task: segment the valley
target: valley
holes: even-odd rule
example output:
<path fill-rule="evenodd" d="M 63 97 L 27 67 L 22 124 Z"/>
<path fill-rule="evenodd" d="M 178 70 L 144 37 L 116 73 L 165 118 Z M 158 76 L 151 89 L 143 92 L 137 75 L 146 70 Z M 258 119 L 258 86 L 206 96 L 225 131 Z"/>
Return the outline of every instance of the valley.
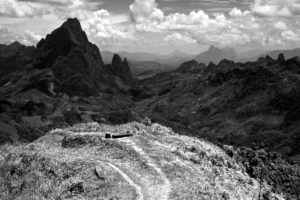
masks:
<path fill-rule="evenodd" d="M 211 46 L 208 51 L 193 58 L 176 52 L 159 59 L 152 55 L 142 53 L 137 55 L 125 53 L 115 54 L 105 51 L 105 60 L 96 45 L 90 42 L 80 23 L 75 17 L 67 20 L 58 28 L 39 42 L 36 47 L 27 47 L 17 42 L 0 46 L 0 184 L 0 199 L 27 199 L 32 194 L 34 199 L 140 199 L 298 199 L 300 191 L 300 147 L 300 59 L 289 51 L 287 57 L 283 53 L 264 55 L 250 62 L 239 62 L 233 49 L 227 48 L 221 49 Z M 131 135 L 117 140 L 105 138 L 105 134 Z"/>

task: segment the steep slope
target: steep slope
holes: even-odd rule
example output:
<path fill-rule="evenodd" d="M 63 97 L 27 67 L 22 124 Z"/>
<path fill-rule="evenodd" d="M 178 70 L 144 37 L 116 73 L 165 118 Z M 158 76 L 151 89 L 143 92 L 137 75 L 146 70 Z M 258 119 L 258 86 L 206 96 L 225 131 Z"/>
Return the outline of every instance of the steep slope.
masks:
<path fill-rule="evenodd" d="M 97 96 L 97 92 L 107 90 L 105 89 L 114 88 L 114 81 L 115 76 L 120 76 L 120 73 L 110 68 L 112 66 L 105 66 L 102 60 L 99 50 L 96 45 L 90 43 L 78 20 L 76 19 L 68 19 L 62 26 L 54 31 L 44 39 L 39 42 L 37 46 L 37 50 L 39 53 L 38 62 L 35 68 L 41 69 L 48 68 L 52 68 L 55 79 L 54 87 L 57 92 L 65 92 L 72 95 L 89 96 Z M 128 67 L 121 62 L 113 64 L 114 68 L 119 67 L 119 68 Z M 123 70 L 128 71 L 126 75 L 131 75 L 127 68 Z M 123 66 L 115 66 L 119 64 Z M 121 90 L 124 88 L 118 88 Z"/>
<path fill-rule="evenodd" d="M 230 48 L 225 48 L 221 49 L 211 45 L 207 51 L 202 53 L 198 55 L 194 58 L 197 62 L 201 63 L 208 64 L 211 62 L 218 63 L 223 59 L 234 60 L 236 59 L 236 54 L 234 49 Z"/>
<path fill-rule="evenodd" d="M 54 127 L 66 126 L 77 122 L 94 121 L 99 121 L 110 118 L 110 113 L 116 112 L 120 110 L 126 110 L 130 114 L 129 108 L 133 105 L 130 94 L 132 90 L 138 89 L 136 82 L 131 75 L 127 61 L 122 62 L 116 58 L 112 65 L 104 65 L 98 48 L 93 44 L 89 42 L 85 33 L 82 29 L 80 23 L 77 19 L 69 19 L 46 37 L 39 42 L 36 48 L 32 47 L 26 47 L 18 43 L 0 46 L 0 135 L 0 144 L 8 142 L 25 141 L 31 141 L 41 136 L 48 130 Z"/>
<path fill-rule="evenodd" d="M 272 199 L 283 199 L 282 197 L 271 192 L 271 187 L 248 176 L 240 165 L 219 148 L 209 143 L 193 138 L 177 135 L 171 129 L 155 124 L 148 126 L 136 123 L 119 126 L 110 126 L 99 124 L 92 124 L 78 125 L 68 129 L 60 130 L 55 130 L 33 143 L 16 147 L 10 146 L 2 147 L 0 162 L 0 177 L 1 199 L 22 199 L 27 198 L 50 199 L 125 199 L 151 200 L 212 199 L 257 199 L 261 197 Z M 117 139 L 107 139 L 107 134 L 120 135 L 130 133 L 134 136 Z"/>

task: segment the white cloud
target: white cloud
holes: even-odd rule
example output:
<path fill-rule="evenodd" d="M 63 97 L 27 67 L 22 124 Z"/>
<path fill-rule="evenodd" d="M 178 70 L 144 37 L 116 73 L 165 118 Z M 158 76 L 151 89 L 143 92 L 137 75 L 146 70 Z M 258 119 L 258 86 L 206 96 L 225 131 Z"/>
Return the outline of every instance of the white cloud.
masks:
<path fill-rule="evenodd" d="M 24 44 L 29 45 L 34 45 L 42 39 L 42 36 L 33 32 L 32 30 L 26 30 L 24 34 L 24 39 L 22 41 Z"/>
<path fill-rule="evenodd" d="M 160 21 L 164 18 L 164 14 L 163 11 L 157 8 L 157 2 L 156 4 L 155 0 L 134 0 L 136 1 L 132 4 L 130 6 L 131 17 L 134 22 L 139 23 L 147 21 Z"/>
<path fill-rule="evenodd" d="M 6 43 L 4 44 L 8 43 L 13 42 L 13 40 L 12 36 L 7 29 L 1 26 L 0 27 L 0 43 Z"/>
<path fill-rule="evenodd" d="M 83 28 L 86 32 L 90 39 L 95 42 L 102 46 L 114 45 L 112 44 L 123 41 L 131 41 L 136 40 L 134 33 L 134 29 L 127 26 L 123 27 L 118 24 L 118 22 L 123 22 L 127 19 L 121 16 L 117 16 L 111 15 L 111 13 L 106 10 L 103 9 L 92 12 L 88 11 L 84 11 L 74 12 L 71 14 L 80 19 Z"/>
<path fill-rule="evenodd" d="M 239 9 L 235 7 L 235 8 L 232 9 L 229 13 L 230 16 L 233 17 L 237 18 L 240 17 L 252 14 L 249 12 L 251 11 L 244 11 L 244 12 Z"/>
<path fill-rule="evenodd" d="M 300 39 L 298 35 L 299 34 L 297 34 L 294 32 L 290 30 L 287 30 L 281 33 L 281 34 L 284 40 L 293 41 L 299 41 Z"/>
<path fill-rule="evenodd" d="M 288 28 L 285 22 L 279 21 L 275 23 L 274 28 L 282 30 L 286 30 Z"/>
<path fill-rule="evenodd" d="M 174 43 L 172 42 L 179 43 L 186 43 L 190 44 L 197 43 L 197 41 L 189 36 L 181 34 L 177 32 L 175 32 L 171 34 L 164 38 L 164 41 Z"/>
<path fill-rule="evenodd" d="M 300 15 L 300 0 L 255 0 L 253 5 L 252 6 L 252 11 L 255 15 L 265 17 L 289 17 L 295 15 Z"/>
<path fill-rule="evenodd" d="M 226 1 L 226 5 L 233 5 L 238 6 L 231 9 L 227 9 L 226 13 L 215 13 L 220 11 L 213 11 L 195 10 L 188 13 L 165 11 L 159 8 L 158 1 L 152 0 L 135 0 L 129 7 L 130 15 L 112 13 L 106 10 L 99 10 L 99 6 L 103 2 L 92 0 L 0 0 L 0 17 L 3 16 L 10 18 L 23 18 L 39 16 L 50 13 L 58 21 L 56 25 L 68 17 L 77 17 L 91 40 L 101 46 L 128 46 L 137 43 L 141 45 L 148 46 L 141 41 L 149 40 L 149 43 L 156 43 L 167 44 L 175 43 L 195 45 L 195 43 L 208 45 L 213 44 L 220 46 L 235 46 L 248 45 L 265 46 L 269 47 L 279 45 L 287 45 L 300 43 L 300 21 L 295 16 L 300 14 L 300 0 L 254 0 L 250 10 L 241 10 L 237 0 Z M 37 26 L 24 27 L 16 29 L 12 26 L 7 26 L 9 33 L 4 28 L 0 29 L 0 41 L 6 42 L 18 39 L 32 45 L 41 38 L 37 33 L 44 33 L 41 23 Z M 20 23 L 23 19 L 11 19 L 16 20 Z M 28 19 L 28 21 L 36 19 Z M 23 32 L 27 29 L 31 30 Z"/>
<path fill-rule="evenodd" d="M 287 44 L 297 40 L 296 35 L 300 33 L 300 26 L 295 19 L 290 19 L 288 24 L 275 18 L 263 18 L 257 17 L 258 14 L 268 16 L 290 16 L 296 14 L 298 0 L 289 0 L 285 1 L 273 0 L 255 0 L 251 11 L 243 11 L 237 8 L 233 8 L 229 13 L 230 18 L 228 18 L 222 13 L 214 13 L 210 16 L 202 10 L 194 11 L 187 14 L 181 13 L 173 13 L 166 15 L 163 11 L 159 9 L 157 3 L 153 0 L 137 0 L 130 6 L 131 14 L 135 27 L 137 31 L 154 32 L 165 32 L 170 34 L 164 39 L 170 41 L 196 41 L 200 44 L 208 45 L 213 44 L 220 46 L 234 46 L 249 45 L 272 46 Z M 158 17 L 152 17 L 157 15 L 154 13 L 160 13 Z M 186 39 L 188 36 L 191 40 Z M 291 32 L 286 32 L 288 30 Z"/>
<path fill-rule="evenodd" d="M 27 2 L 21 2 L 14 0 L 0 0 L 0 16 L 11 17 L 29 17 L 40 16 L 48 13 L 49 11 L 38 6 Z"/>

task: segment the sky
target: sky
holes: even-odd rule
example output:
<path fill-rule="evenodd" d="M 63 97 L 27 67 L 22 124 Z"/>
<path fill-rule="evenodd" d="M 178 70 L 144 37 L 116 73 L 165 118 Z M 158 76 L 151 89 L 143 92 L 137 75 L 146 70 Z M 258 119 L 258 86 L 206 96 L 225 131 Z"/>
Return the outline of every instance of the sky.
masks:
<path fill-rule="evenodd" d="M 67 18 L 74 17 L 78 18 L 90 41 L 98 45 L 101 51 L 107 50 L 111 51 L 146 52 L 162 54 L 167 54 L 177 50 L 190 54 L 196 54 L 205 50 L 211 45 L 222 47 L 234 47 L 238 51 L 243 51 L 255 49 L 290 49 L 300 47 L 300 0 L 0 0 L 0 43 L 10 43 L 16 40 L 27 45 L 36 45 L 37 42 L 62 24 Z"/>

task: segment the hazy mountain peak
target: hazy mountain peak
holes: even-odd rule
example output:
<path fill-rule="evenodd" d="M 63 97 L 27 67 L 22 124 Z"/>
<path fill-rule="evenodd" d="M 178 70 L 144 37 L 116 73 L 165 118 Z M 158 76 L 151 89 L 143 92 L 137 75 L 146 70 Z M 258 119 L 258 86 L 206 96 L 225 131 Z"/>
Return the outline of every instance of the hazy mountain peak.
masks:
<path fill-rule="evenodd" d="M 221 50 L 221 49 L 214 46 L 215 45 L 210 45 L 209 49 L 208 50 L 208 51 L 212 51 Z"/>
<path fill-rule="evenodd" d="M 207 51 L 200 54 L 195 57 L 195 58 L 198 62 L 207 64 L 211 62 L 218 63 L 223 59 L 234 60 L 236 59 L 236 54 L 235 49 L 230 47 L 220 48 L 216 47 L 213 45 L 211 45 Z"/>

